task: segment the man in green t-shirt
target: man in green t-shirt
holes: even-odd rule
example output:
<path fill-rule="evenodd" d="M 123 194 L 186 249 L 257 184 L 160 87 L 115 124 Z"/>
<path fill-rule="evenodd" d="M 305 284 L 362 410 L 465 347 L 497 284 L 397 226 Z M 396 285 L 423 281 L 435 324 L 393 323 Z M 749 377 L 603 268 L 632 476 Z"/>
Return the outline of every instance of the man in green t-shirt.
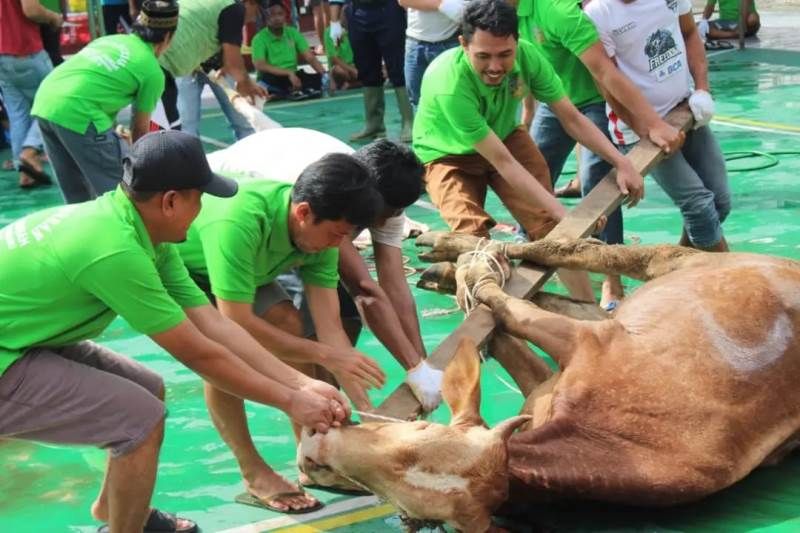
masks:
<path fill-rule="evenodd" d="M 719 18 L 709 22 L 718 0 L 708 0 L 703 12 L 702 20 L 698 22 L 698 29 L 703 40 L 735 39 L 739 37 L 740 9 L 740 0 L 719 0 Z M 743 4 L 746 15 L 745 20 L 745 37 L 754 36 L 760 28 L 760 18 L 755 6 L 755 0 L 745 0 Z"/>
<path fill-rule="evenodd" d="M 108 468 L 100 494 L 90 510 L 96 519 L 108 522 L 111 531 L 197 531 L 194 522 L 149 508 L 164 429 L 164 384 L 160 376 L 137 362 L 92 342 L 118 315 L 216 387 L 236 396 L 279 407 L 297 422 L 324 431 L 346 419 L 350 407 L 332 386 L 312 380 L 276 359 L 235 323 L 219 314 L 189 276 L 173 243 L 185 240 L 188 228 L 200 209 L 202 192 L 227 198 L 237 193 L 236 183 L 211 172 L 198 139 L 180 132 L 155 132 L 140 138 L 125 161 L 125 176 L 119 188 L 94 201 L 44 210 L 12 223 L 0 231 L 0 367 L 0 438 L 99 446 L 110 450 Z"/>
<path fill-rule="evenodd" d="M 221 313 L 239 324 L 267 349 L 309 375 L 314 375 L 316 364 L 331 372 L 353 403 L 361 410 L 371 409 L 366 389 L 384 384 L 385 377 L 377 363 L 353 348 L 340 316 L 339 283 L 339 244 L 358 228 L 371 226 L 382 210 L 384 202 L 370 170 L 353 156 L 340 153 L 330 153 L 305 168 L 293 184 L 264 180 L 241 180 L 238 196 L 230 201 L 206 200 L 200 214 L 189 230 L 186 242 L 179 246 L 185 264 L 198 285 L 208 291 Z M 302 512 L 319 505 L 311 495 L 297 496 L 297 487 L 271 470 L 254 447 L 247 427 L 243 401 L 212 383 L 206 386 L 206 398 L 210 413 L 221 435 L 237 457 L 248 492 L 237 499 L 255 500 L 272 510 Z M 304 338 L 303 320 L 285 291 L 274 279 L 296 267 L 301 279 L 318 341 Z"/>
<path fill-rule="evenodd" d="M 524 127 L 520 127 L 517 115 L 520 102 L 530 95 L 548 104 L 570 135 L 612 164 L 617 169 L 617 182 L 632 206 L 637 203 L 643 191 L 643 179 L 628 160 L 617 151 L 604 134 L 570 102 L 558 77 L 537 46 L 524 40 L 518 42 L 518 21 L 514 8 L 501 0 L 475 0 L 465 7 L 462 22 L 461 47 L 444 52 L 430 64 L 423 78 L 420 102 L 414 125 L 414 150 L 426 166 L 426 188 L 451 230 L 485 236 L 496 223 L 484 209 L 486 190 L 491 187 L 532 239 L 543 237 L 567 212 L 553 195 L 549 170 L 545 161 Z M 595 301 L 587 274 L 564 271 L 559 275 L 574 297 L 586 301 Z"/>
<path fill-rule="evenodd" d="M 251 43 L 253 64 L 258 72 L 259 83 L 266 87 L 272 97 L 297 99 L 316 98 L 321 96 L 321 80 L 326 71 L 311 51 L 305 37 L 294 27 L 286 24 L 286 10 L 281 0 L 271 0 L 267 9 L 266 26 L 255 35 Z M 314 69 L 316 74 L 309 74 L 298 68 L 298 57 L 302 58 Z"/>
<path fill-rule="evenodd" d="M 358 86 L 358 71 L 354 64 L 354 57 L 348 34 L 346 32 L 342 34 L 341 38 L 337 44 L 332 40 L 330 27 L 326 27 L 324 33 L 323 38 L 324 48 L 328 61 L 331 76 L 330 91 L 333 92 L 338 89 L 346 90 Z M 343 13 L 340 20 L 342 26 L 346 31 L 347 25 L 347 20 Z"/>
<path fill-rule="evenodd" d="M 574 106 L 609 138 L 605 101 L 600 89 L 610 94 L 618 102 L 624 102 L 629 115 L 639 118 L 637 129 L 642 136 L 647 136 L 668 153 L 679 148 L 683 137 L 677 129 L 664 122 L 637 88 L 614 64 L 606 53 L 594 24 L 573 0 L 521 0 L 517 7 L 521 37 L 539 44 L 543 53 L 562 81 L 566 94 Z M 528 98 L 525 103 L 523 121 L 529 128 L 534 141 L 547 162 L 553 186 L 557 182 L 566 160 L 576 144 L 548 103 L 542 102 L 533 114 L 533 98 Z M 588 148 L 580 152 L 579 178 L 583 195 L 587 194 L 612 170 L 609 163 Z M 603 284 L 600 306 L 609 311 L 615 308 L 625 294 L 619 276 L 608 276 Z M 623 244 L 623 224 L 622 209 L 618 208 L 609 215 L 607 224 L 600 237 L 609 244 Z"/>
<path fill-rule="evenodd" d="M 113 130 L 116 114 L 129 104 L 133 105 L 131 124 L 132 137 L 135 141 L 149 130 L 151 115 L 164 89 L 164 78 L 156 58 L 169 47 L 178 21 L 178 4 L 170 1 L 151 0 L 144 3 L 141 16 L 134 25 L 130 35 L 114 35 L 96 39 L 74 56 L 51 72 L 38 88 L 31 114 L 38 118 L 45 148 L 66 203 L 83 202 L 115 188 L 123 176 L 122 158 L 127 150 L 126 144 Z"/>

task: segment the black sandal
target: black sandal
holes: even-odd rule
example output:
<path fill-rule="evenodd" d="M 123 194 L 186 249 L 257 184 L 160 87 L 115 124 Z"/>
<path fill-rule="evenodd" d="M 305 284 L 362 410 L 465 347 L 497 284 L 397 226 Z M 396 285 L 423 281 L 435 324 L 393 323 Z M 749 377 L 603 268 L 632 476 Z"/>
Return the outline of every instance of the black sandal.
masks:
<path fill-rule="evenodd" d="M 142 533 L 195 533 L 199 530 L 197 524 L 193 521 L 183 518 L 179 518 L 174 514 L 165 512 L 152 508 L 149 514 Z M 191 523 L 187 528 L 177 529 L 177 519 L 186 520 Z M 109 529 L 108 525 L 103 525 L 98 528 L 97 533 L 108 533 Z"/>

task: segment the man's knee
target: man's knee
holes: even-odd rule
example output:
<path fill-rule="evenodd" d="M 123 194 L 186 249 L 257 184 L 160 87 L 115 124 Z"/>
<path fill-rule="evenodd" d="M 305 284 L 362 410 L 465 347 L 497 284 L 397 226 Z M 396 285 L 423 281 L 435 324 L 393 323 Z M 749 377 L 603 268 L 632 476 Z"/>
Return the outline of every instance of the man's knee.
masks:
<path fill-rule="evenodd" d="M 709 194 L 696 197 L 681 207 L 682 212 L 686 223 L 688 233 L 692 244 L 700 248 L 707 248 L 716 245 L 720 240 L 722 236 L 721 225 L 722 220 L 715 204 L 714 197 L 709 191 Z"/>

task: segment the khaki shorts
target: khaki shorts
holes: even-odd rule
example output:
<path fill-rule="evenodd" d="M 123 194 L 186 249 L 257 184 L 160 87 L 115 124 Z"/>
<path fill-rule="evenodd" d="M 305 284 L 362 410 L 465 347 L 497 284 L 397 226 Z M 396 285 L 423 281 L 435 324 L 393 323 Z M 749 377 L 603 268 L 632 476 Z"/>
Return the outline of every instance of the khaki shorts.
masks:
<path fill-rule="evenodd" d="M 163 383 L 160 376 L 137 362 L 90 341 L 85 341 L 74 345 L 56 348 L 34 348 L 29 350 L 0 376 L 0 438 L 28 440 L 66 444 L 91 445 L 109 449 L 112 456 L 116 457 L 133 451 L 142 443 L 165 416 L 165 406 L 159 396 L 163 394 Z"/>
<path fill-rule="evenodd" d="M 523 197 L 503 178 L 485 158 L 478 154 L 442 157 L 427 164 L 425 178 L 427 192 L 452 231 L 486 237 L 496 222 L 484 209 L 487 188 L 491 188 L 532 239 L 542 238 L 555 226 L 556 222 L 544 209 L 533 206 L 531 200 Z M 528 133 L 523 127 L 518 127 L 502 141 L 513 156 L 544 188 L 552 193 L 550 174 L 545 160 Z"/>

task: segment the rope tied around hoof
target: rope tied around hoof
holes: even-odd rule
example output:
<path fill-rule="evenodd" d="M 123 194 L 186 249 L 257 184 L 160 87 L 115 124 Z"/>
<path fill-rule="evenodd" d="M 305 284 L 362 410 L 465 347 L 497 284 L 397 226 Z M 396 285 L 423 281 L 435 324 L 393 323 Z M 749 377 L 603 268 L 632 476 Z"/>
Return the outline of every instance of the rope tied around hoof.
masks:
<path fill-rule="evenodd" d="M 470 286 L 465 286 L 464 301 L 464 311 L 466 316 L 469 316 L 479 303 L 475 296 L 475 291 L 483 284 L 496 281 L 495 276 L 498 273 L 500 280 L 498 284 L 502 289 L 507 280 L 503 266 L 500 262 L 493 254 L 496 250 L 488 251 L 490 247 L 500 245 L 498 252 L 507 258 L 507 251 L 508 243 L 497 243 L 485 238 L 481 238 L 477 243 L 474 249 L 461 255 L 470 257 L 469 262 L 461 266 L 470 269 L 481 261 L 489 265 L 490 271 L 483 274 Z"/>

